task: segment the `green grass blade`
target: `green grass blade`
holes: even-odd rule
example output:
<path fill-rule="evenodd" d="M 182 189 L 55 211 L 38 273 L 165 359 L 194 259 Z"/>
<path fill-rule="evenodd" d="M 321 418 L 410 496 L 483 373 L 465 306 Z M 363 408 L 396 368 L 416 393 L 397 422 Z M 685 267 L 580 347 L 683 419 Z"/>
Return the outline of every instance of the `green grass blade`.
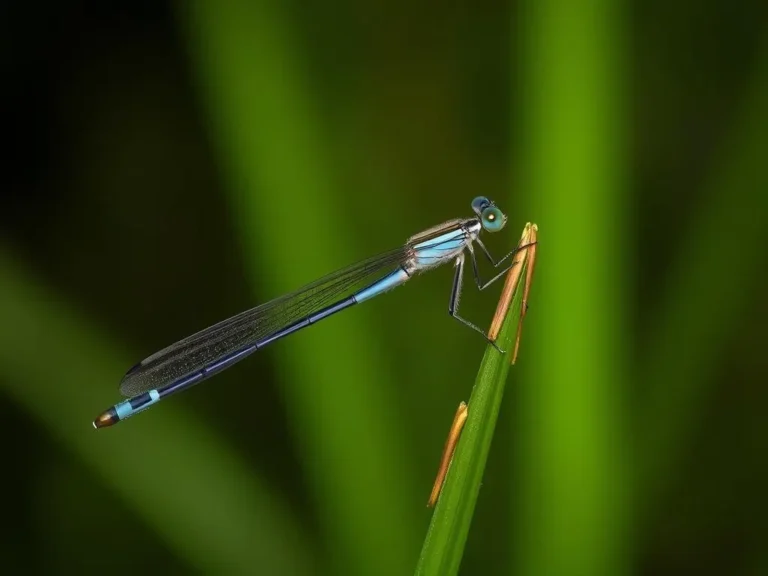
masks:
<path fill-rule="evenodd" d="M 665 282 L 659 289 L 658 305 L 652 309 L 652 337 L 643 364 L 642 382 L 645 393 L 638 421 L 647 424 L 639 440 L 640 481 L 638 488 L 642 504 L 655 502 L 665 483 L 674 477 L 695 430 L 703 424 L 706 402 L 711 401 L 713 375 L 722 359 L 720 352 L 740 329 L 740 322 L 754 311 L 750 308 L 764 287 L 761 283 L 768 229 L 764 224 L 768 215 L 768 173 L 765 169 L 765 152 L 768 148 L 768 41 L 764 41 L 743 101 L 743 108 L 734 115 L 734 124 L 720 154 L 720 164 L 714 168 L 706 192 L 706 200 L 700 203 Z M 727 281 L 713 281 L 713 270 L 724 270 Z M 650 512 L 650 506 L 640 506 L 644 512 Z"/>
<path fill-rule="evenodd" d="M 132 361 L 119 352 L 119 347 L 63 302 L 59 295 L 46 289 L 0 246 L 0 386 L 3 392 L 26 410 L 56 440 L 100 477 L 157 535 L 193 571 L 235 574 L 311 574 L 314 556 L 305 533 L 278 494 L 263 483 L 205 423 L 175 406 L 163 406 L 162 418 L 143 417 L 99 432 L 91 427 L 91 419 L 117 397 L 117 381 Z M 82 514 L 94 514 L 91 520 L 109 530 L 110 522 L 120 522 L 110 510 L 92 512 L 85 503 Z"/>
<path fill-rule="evenodd" d="M 633 204 L 628 183 L 629 144 L 626 78 L 629 68 L 626 3 L 613 0 L 568 3 L 545 0 L 529 0 L 519 4 L 515 51 L 520 67 L 521 99 L 516 102 L 515 124 L 521 156 L 516 161 L 525 213 L 547 230 L 545 257 L 537 268 L 535 318 L 525 336 L 529 352 L 521 370 L 532 382 L 520 389 L 512 419 L 516 474 L 509 511 L 513 516 L 513 572 L 520 576 L 564 575 L 621 576 L 630 568 L 632 455 L 626 448 L 629 442 L 626 394 L 632 389 L 630 363 L 634 332 L 631 320 Z"/>
<path fill-rule="evenodd" d="M 226 191 L 252 285 L 272 296 L 285 293 L 360 257 L 347 225 L 359 208 L 340 197 L 334 168 L 335 134 L 325 125 L 288 12 L 280 2 L 216 2 L 205 0 L 178 5 L 210 123 L 211 135 L 225 171 Z M 408 468 L 408 441 L 398 423 L 393 387 L 398 367 L 388 359 L 374 323 L 365 324 L 365 313 L 343 315 L 323 325 L 322 331 L 307 330 L 293 338 L 290 347 L 277 346 L 269 351 L 283 376 L 281 388 L 321 526 L 322 547 L 328 550 L 329 574 L 397 574 L 412 568 L 413 544 L 418 542 L 418 510 L 408 505 L 413 476 Z"/>
<path fill-rule="evenodd" d="M 498 345 L 507 352 L 503 354 L 488 344 L 482 360 L 468 405 L 468 416 L 426 536 L 416 571 L 418 576 L 449 575 L 458 573 L 477 500 L 503 396 L 514 338 L 520 318 L 524 281 L 528 263 L 522 263 L 523 268 L 520 280 L 498 338 Z"/>

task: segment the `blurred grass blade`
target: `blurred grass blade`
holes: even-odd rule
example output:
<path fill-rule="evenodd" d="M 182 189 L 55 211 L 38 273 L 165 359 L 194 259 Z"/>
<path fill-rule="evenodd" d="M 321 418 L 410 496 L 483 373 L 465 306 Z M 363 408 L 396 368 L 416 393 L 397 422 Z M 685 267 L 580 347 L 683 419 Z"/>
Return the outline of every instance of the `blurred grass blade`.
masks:
<path fill-rule="evenodd" d="M 223 168 L 230 209 L 242 241 L 245 265 L 253 286 L 270 295 L 282 294 L 366 255 L 352 250 L 356 243 L 349 233 L 346 219 L 355 218 L 360 206 L 338 197 L 333 167 L 334 131 L 324 128 L 291 24 L 290 9 L 278 2 L 219 2 L 200 0 L 179 6 L 210 120 L 211 134 Z M 381 351 L 377 326 L 364 324 L 365 312 L 344 315 L 292 338 L 290 346 L 277 346 L 268 352 L 278 360 L 288 412 L 319 519 L 324 547 L 328 549 L 331 574 L 397 574 L 412 568 L 413 546 L 418 540 L 418 511 L 409 505 L 414 478 L 407 468 L 408 432 L 398 425 L 391 383 L 397 368 Z"/>
<path fill-rule="evenodd" d="M 516 257 L 520 263 L 513 268 L 508 277 L 517 273 L 520 280 L 510 298 L 502 298 L 499 305 L 500 310 L 508 305 L 508 311 L 502 323 L 497 342 L 506 353 L 502 354 L 491 345 L 487 346 L 468 405 L 468 416 L 434 512 L 415 573 L 420 576 L 449 576 L 458 573 L 474 511 L 503 396 L 507 376 L 510 366 L 509 356 L 520 320 L 526 273 L 529 264 L 526 252 Z"/>
<path fill-rule="evenodd" d="M 735 121 L 720 155 L 721 163 L 714 168 L 706 193 L 706 200 L 698 205 L 691 224 L 663 286 L 650 323 L 652 336 L 643 363 L 643 390 L 647 392 L 637 420 L 644 425 L 640 440 L 641 480 L 638 485 L 643 503 L 656 502 L 661 485 L 676 478 L 675 470 L 691 440 L 691 434 L 701 423 L 713 373 L 722 359 L 721 350 L 730 340 L 741 319 L 750 313 L 750 305 L 765 287 L 760 280 L 765 260 L 765 247 L 768 243 L 768 194 L 768 172 L 765 168 L 768 145 L 768 33 L 764 35 L 751 82 L 747 83 L 743 107 L 733 115 Z"/>
<path fill-rule="evenodd" d="M 70 309 L 55 293 L 48 292 L 0 247 L 0 384 L 5 392 L 31 414 L 54 437 L 85 462 L 123 499 L 192 570 L 212 573 L 251 574 L 257 571 L 274 574 L 311 574 L 312 556 L 305 535 L 287 507 L 203 422 L 169 405 L 153 416 L 148 413 L 117 428 L 96 432 L 90 422 L 98 411 L 116 399 L 118 380 L 132 361 L 121 354 L 118 347 Z"/>
<path fill-rule="evenodd" d="M 536 321 L 526 328 L 526 343 L 530 351 L 521 367 L 533 383 L 520 388 L 513 434 L 517 473 L 513 489 L 514 572 L 521 576 L 562 575 L 619 576 L 629 571 L 631 454 L 627 453 L 625 392 L 631 389 L 630 355 L 633 331 L 629 319 L 633 270 L 630 189 L 627 184 L 628 142 L 625 88 L 628 70 L 626 3 L 621 0 L 596 0 L 568 3 L 551 0 L 527 0 L 518 5 L 519 20 L 512 48 L 520 66 L 521 99 L 515 101 L 515 129 L 518 133 L 520 188 L 525 190 L 521 207 L 546 229 L 546 257 L 537 268 Z"/>

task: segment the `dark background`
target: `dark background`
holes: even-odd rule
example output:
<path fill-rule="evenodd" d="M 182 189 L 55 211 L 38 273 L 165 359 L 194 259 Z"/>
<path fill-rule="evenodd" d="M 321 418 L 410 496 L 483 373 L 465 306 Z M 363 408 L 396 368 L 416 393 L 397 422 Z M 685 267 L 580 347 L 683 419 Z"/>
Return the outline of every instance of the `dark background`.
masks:
<path fill-rule="evenodd" d="M 117 384 L 129 365 L 183 336 L 366 256 L 397 246 L 413 233 L 450 218 L 468 216 L 472 197 L 487 194 L 510 216 L 507 229 L 487 242 L 497 255 L 514 243 L 527 220 L 540 225 L 540 261 L 520 360 L 512 374 L 462 565 L 464 574 L 768 574 L 767 432 L 765 250 L 768 245 L 768 4 L 762 1 L 536 2 L 209 2 L 10 2 L 1 8 L 5 153 L 0 211 L 0 430 L 4 436 L 2 565 L 10 573 L 113 573 L 406 574 L 412 572 L 430 519 L 425 503 L 450 419 L 459 401 L 468 398 L 484 343 L 446 316 L 451 271 L 441 270 L 273 346 L 202 386 L 112 429 L 93 431 L 90 420 L 119 399 Z M 463 315 L 487 327 L 499 289 L 478 295 L 468 284 Z"/>

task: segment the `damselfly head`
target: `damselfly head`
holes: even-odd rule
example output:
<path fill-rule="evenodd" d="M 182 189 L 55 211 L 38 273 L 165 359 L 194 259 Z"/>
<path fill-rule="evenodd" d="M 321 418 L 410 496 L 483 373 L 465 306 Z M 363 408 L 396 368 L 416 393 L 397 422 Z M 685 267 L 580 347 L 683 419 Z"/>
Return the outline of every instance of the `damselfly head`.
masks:
<path fill-rule="evenodd" d="M 506 215 L 491 201 L 487 197 L 479 196 L 472 201 L 472 208 L 479 218 L 483 229 L 489 232 L 498 232 L 505 226 L 507 219 Z"/>

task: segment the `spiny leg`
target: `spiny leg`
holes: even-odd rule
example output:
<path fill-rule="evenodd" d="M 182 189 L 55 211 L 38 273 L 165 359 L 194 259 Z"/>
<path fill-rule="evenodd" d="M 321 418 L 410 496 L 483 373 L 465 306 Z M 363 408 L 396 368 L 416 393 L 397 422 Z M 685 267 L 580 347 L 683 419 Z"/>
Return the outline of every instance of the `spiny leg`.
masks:
<path fill-rule="evenodd" d="M 488 260 L 491 262 L 494 267 L 498 267 L 499 265 L 510 257 L 518 252 L 522 249 L 530 245 L 530 243 L 521 246 L 519 245 L 513 250 L 497 261 L 494 258 L 490 253 L 479 237 L 474 240 L 478 244 Z"/>
<path fill-rule="evenodd" d="M 518 262 L 513 262 L 490 280 L 484 283 L 480 277 L 479 271 L 474 251 L 471 244 L 466 245 L 472 260 L 473 270 L 475 281 L 478 288 L 481 291 L 488 287 L 505 274 Z M 506 255 L 499 263 L 500 263 L 510 255 Z M 485 251 L 485 247 L 481 245 Z M 487 251 L 484 252 L 488 255 Z M 514 252 L 510 253 L 514 255 Z M 461 257 L 463 258 L 463 252 Z"/>
<path fill-rule="evenodd" d="M 478 332 L 492 345 L 500 352 L 505 353 L 497 345 L 494 341 L 490 339 L 484 331 L 472 323 L 458 315 L 458 310 L 462 287 L 464 264 L 464 253 L 462 252 L 457 258 L 455 262 L 455 271 L 449 305 L 449 315 L 462 323 Z"/>

